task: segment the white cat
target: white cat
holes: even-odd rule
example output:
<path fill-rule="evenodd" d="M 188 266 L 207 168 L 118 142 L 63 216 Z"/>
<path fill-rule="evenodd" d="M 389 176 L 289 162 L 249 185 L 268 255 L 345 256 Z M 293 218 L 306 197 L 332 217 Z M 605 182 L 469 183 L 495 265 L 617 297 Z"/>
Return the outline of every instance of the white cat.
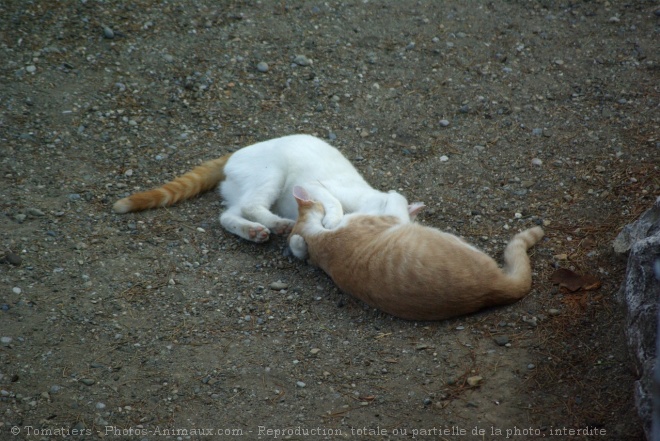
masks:
<path fill-rule="evenodd" d="M 159 188 L 134 194 L 115 203 L 113 208 L 116 213 L 132 212 L 158 207 L 168 206 L 213 188 L 221 181 L 220 193 L 227 207 L 220 217 L 220 221 L 225 229 L 245 239 L 255 242 L 263 242 L 269 239 L 270 233 L 289 234 L 298 215 L 298 206 L 292 195 L 293 187 L 297 185 L 304 186 L 312 197 L 323 205 L 326 214 L 323 220 L 324 227 L 331 229 L 339 224 L 345 212 L 395 216 L 403 222 L 409 222 L 424 204 L 418 203 L 409 206 L 405 197 L 393 191 L 386 193 L 373 189 L 346 158 L 335 148 L 315 137 L 308 135 L 291 135 L 254 144 L 222 157 L 205 163 Z"/>

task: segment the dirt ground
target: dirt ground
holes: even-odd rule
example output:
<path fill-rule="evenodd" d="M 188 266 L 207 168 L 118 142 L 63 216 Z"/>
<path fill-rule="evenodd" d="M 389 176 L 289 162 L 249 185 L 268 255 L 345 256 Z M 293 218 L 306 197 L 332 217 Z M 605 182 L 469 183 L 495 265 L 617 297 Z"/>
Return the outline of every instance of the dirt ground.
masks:
<path fill-rule="evenodd" d="M 658 1 L 299 1 L 4 1 L 0 3 L 0 233 L 3 261 L 0 270 L 0 438 L 8 440 L 304 439 L 565 440 L 638 440 L 644 436 L 633 405 L 633 373 L 623 337 L 623 309 L 616 297 L 626 263 L 611 252 L 611 240 L 660 194 Z M 111 203 L 131 192 L 159 185 L 200 163 L 258 141 L 295 133 L 314 134 L 339 147 L 376 189 L 394 189 L 429 206 L 419 221 L 463 236 L 498 259 L 513 232 L 543 223 L 547 236 L 531 253 L 534 271 L 533 291 L 517 304 L 443 322 L 410 322 L 389 317 L 339 292 L 321 271 L 285 256 L 286 239 L 279 237 L 259 246 L 226 233 L 217 222 L 222 203 L 215 192 L 167 209 L 127 215 L 113 214 Z M 561 267 L 597 277 L 601 288 L 569 292 L 550 281 L 554 270 Z"/>

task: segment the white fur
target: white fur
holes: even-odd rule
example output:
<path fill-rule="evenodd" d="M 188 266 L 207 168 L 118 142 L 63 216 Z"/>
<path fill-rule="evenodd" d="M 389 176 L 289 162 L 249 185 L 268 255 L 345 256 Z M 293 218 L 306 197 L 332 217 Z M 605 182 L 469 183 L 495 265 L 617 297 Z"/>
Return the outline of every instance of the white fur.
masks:
<path fill-rule="evenodd" d="M 395 191 L 387 193 L 375 190 L 366 182 L 354 167 L 338 150 L 321 140 L 309 135 L 292 135 L 259 143 L 240 149 L 231 156 L 224 168 L 226 178 L 220 186 L 220 193 L 227 208 L 220 216 L 221 225 L 229 231 L 251 241 L 262 242 L 268 239 L 271 231 L 277 234 L 289 234 L 299 211 L 291 190 L 296 185 L 304 186 L 312 199 L 323 204 L 325 211 L 323 226 L 330 229 L 338 227 L 345 213 L 387 214 L 395 216 L 407 223 L 419 210 L 419 205 L 411 206 L 410 211 L 406 199 Z M 306 256 L 306 246 L 303 241 L 294 253 L 298 258 Z"/>

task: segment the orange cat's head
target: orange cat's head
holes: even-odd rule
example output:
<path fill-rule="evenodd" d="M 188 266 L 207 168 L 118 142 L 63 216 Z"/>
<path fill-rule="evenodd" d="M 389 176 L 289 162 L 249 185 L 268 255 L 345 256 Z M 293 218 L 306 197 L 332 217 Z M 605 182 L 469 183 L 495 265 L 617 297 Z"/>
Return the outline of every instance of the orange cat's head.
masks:
<path fill-rule="evenodd" d="M 299 223 L 304 223 L 312 220 L 310 217 L 322 219 L 325 214 L 324 206 L 319 202 L 313 201 L 307 191 L 302 187 L 298 186 L 294 186 L 293 191 L 293 195 L 298 205 L 298 219 Z"/>
<path fill-rule="evenodd" d="M 288 241 L 291 252 L 298 258 L 303 259 L 307 257 L 307 245 L 305 239 L 322 229 L 322 222 L 325 212 L 323 205 L 319 202 L 313 201 L 307 191 L 303 188 L 299 186 L 294 186 L 293 191 L 293 195 L 298 205 L 298 217 L 289 237 Z"/>

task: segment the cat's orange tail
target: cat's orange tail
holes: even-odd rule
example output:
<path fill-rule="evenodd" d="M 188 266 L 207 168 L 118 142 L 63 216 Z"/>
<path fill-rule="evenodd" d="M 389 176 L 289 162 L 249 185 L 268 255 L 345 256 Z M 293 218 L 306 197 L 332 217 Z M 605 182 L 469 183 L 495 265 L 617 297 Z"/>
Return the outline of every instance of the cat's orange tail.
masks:
<path fill-rule="evenodd" d="M 527 250 L 534 245 L 543 237 L 544 233 L 542 227 L 534 227 L 515 235 L 507 246 L 504 252 L 504 272 L 507 277 L 503 291 L 509 295 L 511 301 L 517 300 L 528 293 L 531 287 L 531 268 Z"/>
<path fill-rule="evenodd" d="M 225 179 L 224 168 L 231 154 L 229 154 L 217 159 L 205 162 L 199 166 L 159 188 L 134 194 L 118 201 L 113 205 L 113 210 L 117 213 L 123 213 L 140 211 L 152 208 L 170 206 L 182 200 L 188 199 L 214 188 L 217 184 Z"/>

